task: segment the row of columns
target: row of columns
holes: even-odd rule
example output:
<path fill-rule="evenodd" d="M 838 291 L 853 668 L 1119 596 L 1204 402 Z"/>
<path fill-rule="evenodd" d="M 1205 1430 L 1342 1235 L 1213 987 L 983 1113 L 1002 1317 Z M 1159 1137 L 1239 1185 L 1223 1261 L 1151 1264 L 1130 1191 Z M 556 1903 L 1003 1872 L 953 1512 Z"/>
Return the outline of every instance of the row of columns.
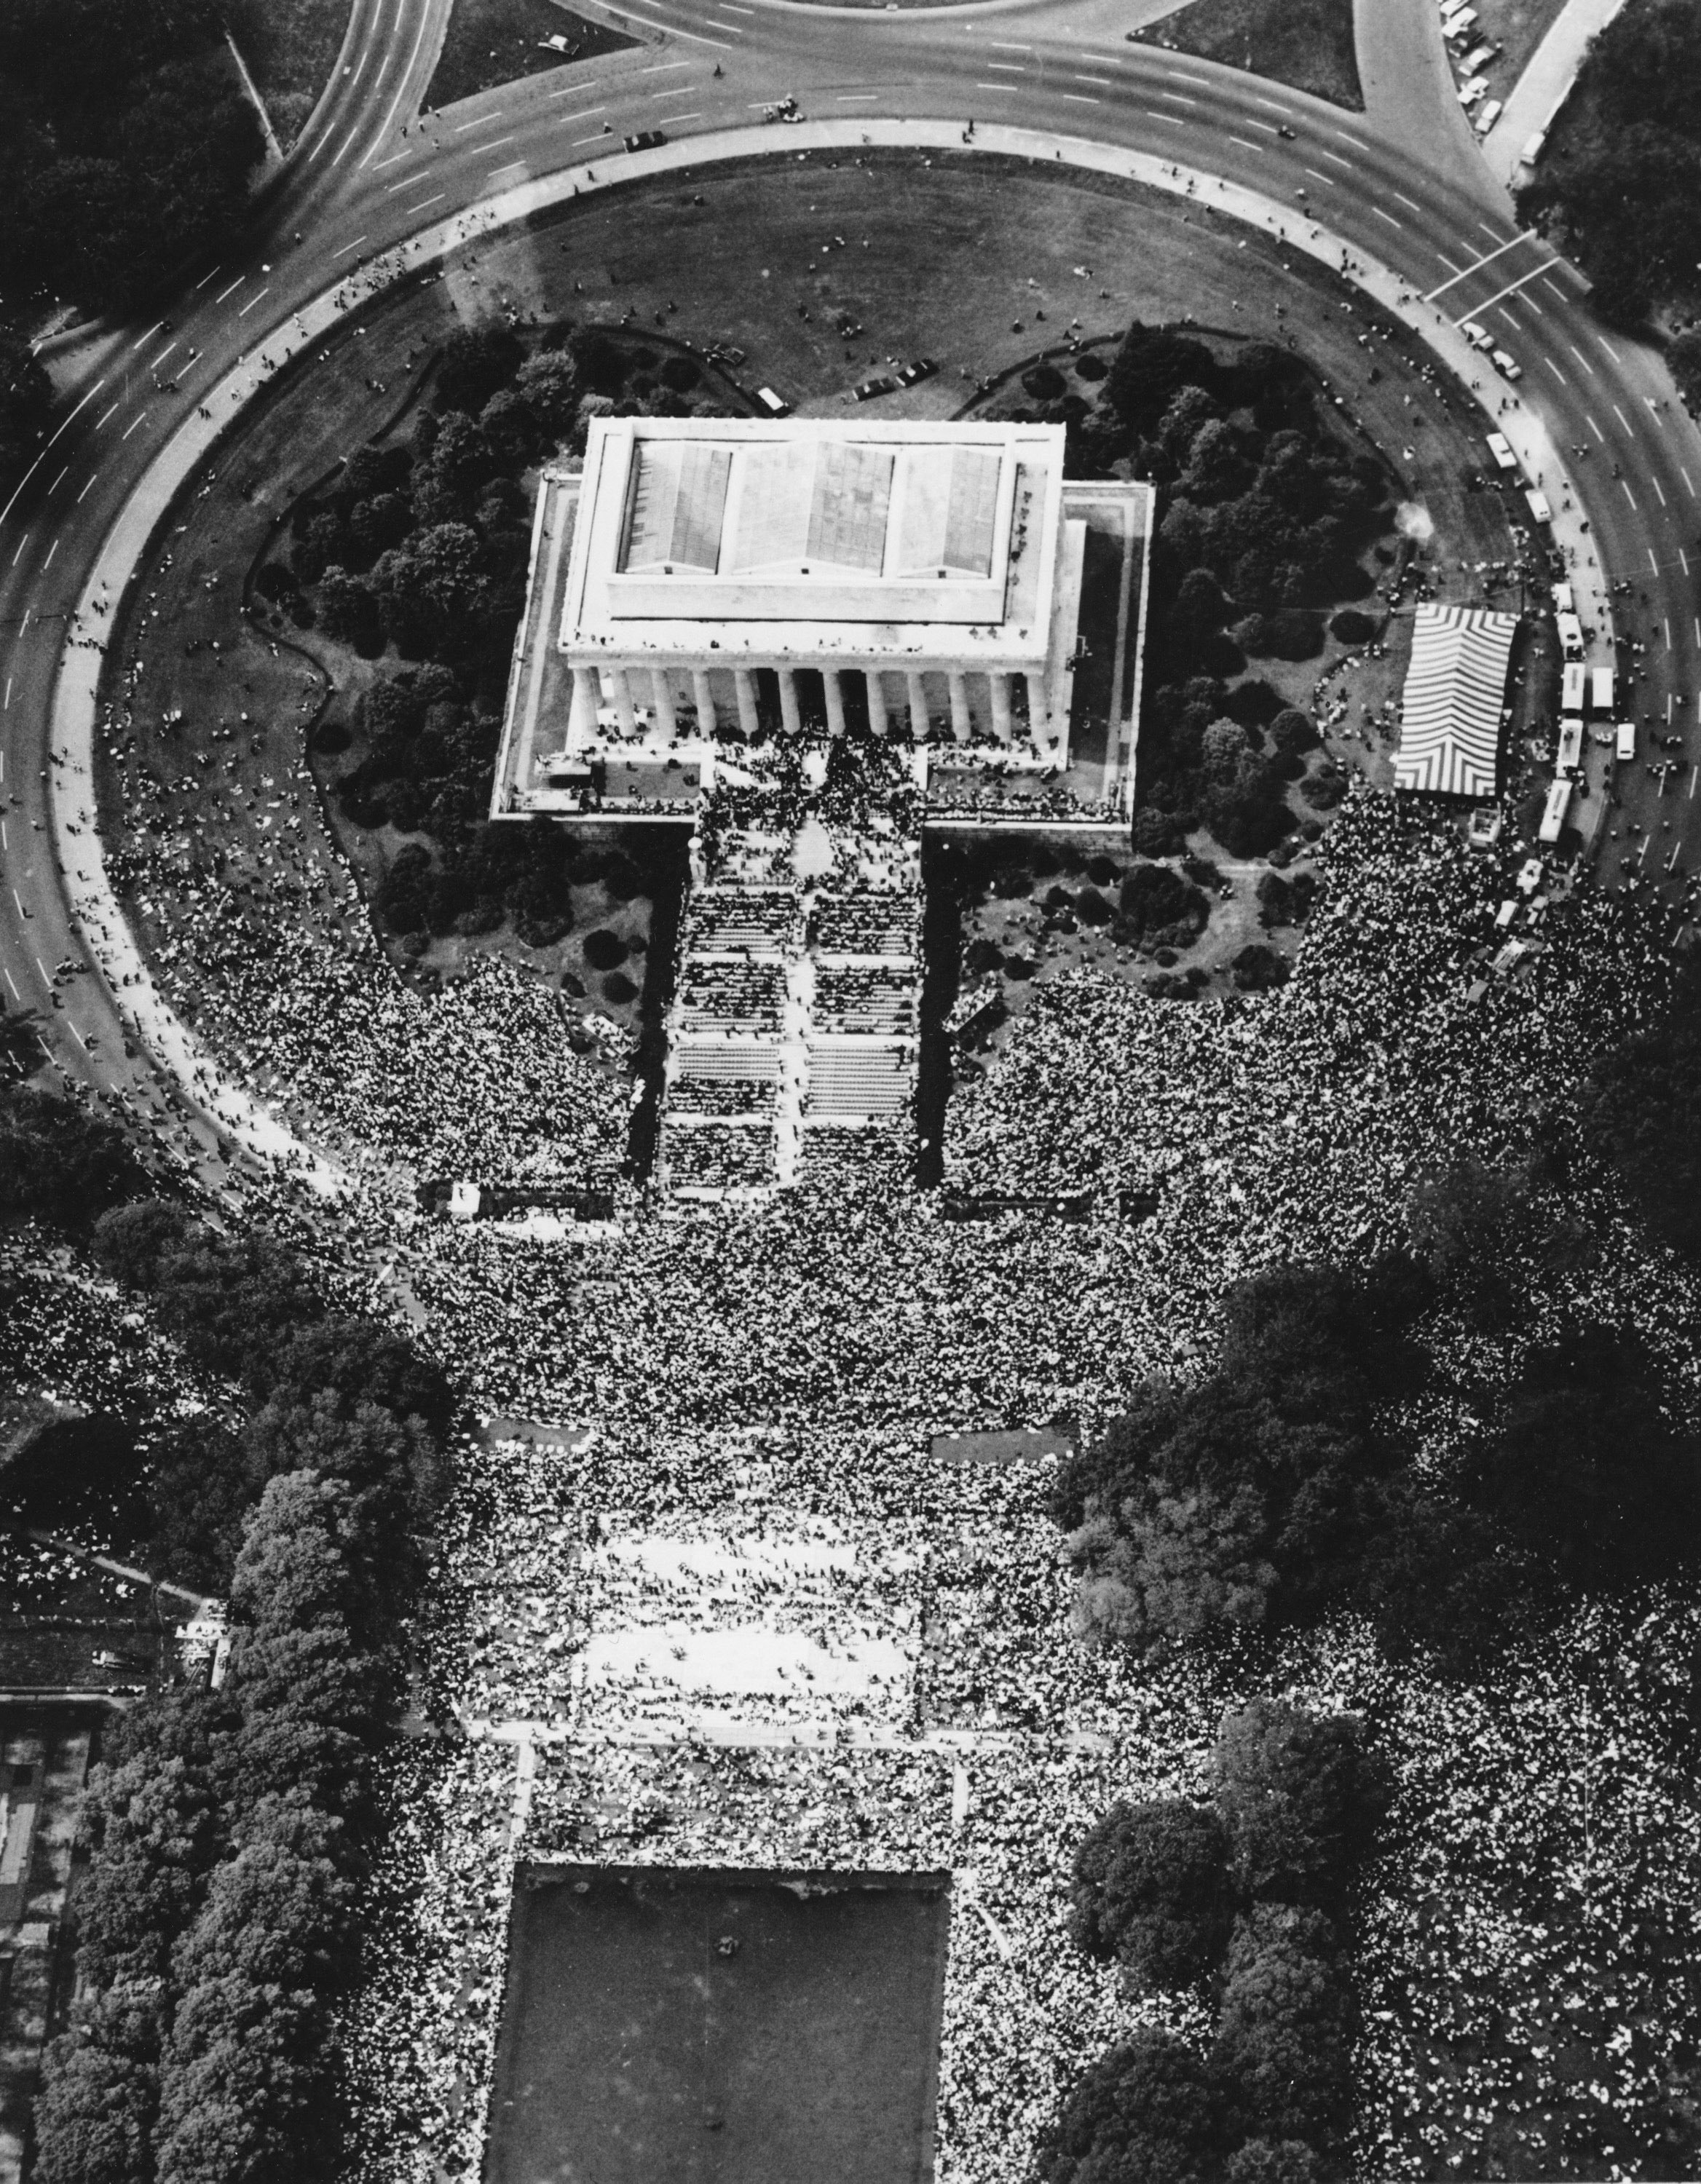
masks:
<path fill-rule="evenodd" d="M 665 668 L 631 669 L 616 666 L 605 668 L 573 667 L 576 705 L 587 707 L 593 720 L 602 705 L 601 683 L 607 682 L 610 703 L 624 733 L 632 733 L 636 725 L 633 676 L 644 678 L 659 725 L 670 738 L 678 733 L 671 671 Z M 862 672 L 871 727 L 876 735 L 888 734 L 891 725 L 880 671 L 821 670 L 829 733 L 835 737 L 845 733 L 845 721 L 842 672 Z M 945 671 L 953 739 L 967 743 L 973 736 L 973 713 L 968 671 L 954 668 Z M 990 671 L 985 675 L 993 730 L 1000 741 L 1009 742 L 1014 729 L 1010 675 Z M 748 738 L 755 738 L 759 727 L 756 671 L 741 666 L 732 669 L 739 726 Z M 929 734 L 929 709 L 923 671 L 905 670 L 909 725 L 918 740 Z M 707 670 L 690 670 L 699 732 L 711 735 L 719 717 Z M 783 724 L 788 734 L 800 735 L 802 726 L 795 670 L 777 669 Z M 1030 672 L 1026 677 L 1029 732 L 1044 722 L 1046 711 L 1044 677 Z"/>

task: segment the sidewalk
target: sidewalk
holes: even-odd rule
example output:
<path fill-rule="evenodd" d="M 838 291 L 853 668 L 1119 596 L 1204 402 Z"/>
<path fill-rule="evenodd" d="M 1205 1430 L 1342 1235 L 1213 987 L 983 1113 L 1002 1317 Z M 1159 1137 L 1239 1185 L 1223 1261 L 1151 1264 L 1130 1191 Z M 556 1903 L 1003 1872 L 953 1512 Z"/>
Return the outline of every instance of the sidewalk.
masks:
<path fill-rule="evenodd" d="M 1624 0 L 1568 0 L 1506 101 L 1503 113 L 1483 142 L 1482 149 L 1494 177 L 1510 190 L 1525 171 L 1521 153 L 1534 133 L 1546 131 L 1570 94 L 1590 42 L 1616 15 Z"/>

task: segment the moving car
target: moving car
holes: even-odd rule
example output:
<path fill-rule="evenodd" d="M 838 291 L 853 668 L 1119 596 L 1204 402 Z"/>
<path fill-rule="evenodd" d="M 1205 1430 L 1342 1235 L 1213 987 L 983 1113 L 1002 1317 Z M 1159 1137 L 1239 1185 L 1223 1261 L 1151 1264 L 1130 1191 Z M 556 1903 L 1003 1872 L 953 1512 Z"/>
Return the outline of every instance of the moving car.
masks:
<path fill-rule="evenodd" d="M 1616 730 L 1615 756 L 1620 761 L 1627 761 L 1634 759 L 1636 751 L 1636 730 L 1634 722 L 1620 722 Z"/>
<path fill-rule="evenodd" d="M 626 151 L 632 152 L 660 147 L 666 142 L 664 133 L 658 130 L 645 130 L 626 135 L 622 140 Z"/>
<path fill-rule="evenodd" d="M 1490 352 L 1491 361 L 1502 376 L 1513 382 L 1522 377 L 1522 368 L 1509 353 L 1499 348 L 1492 348 Z"/>
<path fill-rule="evenodd" d="M 1492 432 L 1486 436 L 1486 444 L 1497 468 L 1503 471 L 1516 470 L 1517 460 L 1509 443 L 1503 434 Z"/>
<path fill-rule="evenodd" d="M 1492 348 L 1492 337 L 1479 322 L 1470 320 L 1461 321 L 1460 330 L 1475 349 L 1486 352 Z"/>

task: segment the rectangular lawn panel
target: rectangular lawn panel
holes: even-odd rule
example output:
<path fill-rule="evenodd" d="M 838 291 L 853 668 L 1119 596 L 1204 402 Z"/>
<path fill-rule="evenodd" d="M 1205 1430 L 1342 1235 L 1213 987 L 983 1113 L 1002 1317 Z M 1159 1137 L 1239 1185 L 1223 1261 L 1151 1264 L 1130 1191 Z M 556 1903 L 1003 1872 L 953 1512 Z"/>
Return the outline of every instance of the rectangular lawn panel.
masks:
<path fill-rule="evenodd" d="M 521 1869 L 511 1916 L 508 1981 L 487 2143 L 485 2184 L 923 2184 L 930 2176 L 950 1879 L 943 1874 L 780 1874 L 734 1870 L 543 1865 Z"/>

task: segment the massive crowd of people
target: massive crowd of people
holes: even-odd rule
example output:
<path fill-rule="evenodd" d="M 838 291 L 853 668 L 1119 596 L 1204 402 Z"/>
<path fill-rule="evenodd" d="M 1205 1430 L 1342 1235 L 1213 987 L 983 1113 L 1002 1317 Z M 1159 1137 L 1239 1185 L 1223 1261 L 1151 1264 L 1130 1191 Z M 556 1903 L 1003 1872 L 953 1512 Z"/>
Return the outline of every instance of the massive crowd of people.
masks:
<path fill-rule="evenodd" d="M 1358 2158 L 1364 2174 L 1414 2178 L 1503 2159 L 1521 2131 L 1542 2172 L 1631 2170 L 1701 2025 L 1686 1973 L 1687 1884 L 1701 1807 L 1664 1747 L 1701 1619 L 1687 1592 L 1577 1615 L 1466 1688 L 1386 1663 L 1353 1628 L 1150 1665 L 1088 1652 L 1073 1637 L 1068 1580 L 1044 1502 L 1049 1460 L 977 1466 L 934 1458 L 933 1435 L 1025 1424 L 1093 1434 L 1143 1376 L 1196 1368 L 1228 1282 L 1284 1257 L 1358 1262 L 1399 1235 L 1413 1178 L 1459 1153 L 1516 1157 L 1563 1115 L 1587 1061 L 1659 995 L 1668 939 L 1653 913 L 1557 885 L 1526 955 L 1491 974 L 1499 875 L 1450 831 L 1355 794 L 1325 844 L 1322 889 L 1291 981 L 1274 994 L 1185 1006 L 1086 971 L 1043 987 L 947 1116 L 945 1180 L 972 1192 L 1092 1192 L 1090 1218 L 956 1221 L 886 1161 L 806 1165 L 797 1190 L 749 1206 L 691 1206 L 623 1186 L 616 1223 L 563 1243 L 397 1217 L 396 1171 L 510 1174 L 618 1156 L 627 1099 L 617 1056 L 573 1054 L 560 999 L 498 964 L 442 996 L 410 991 L 357 937 L 337 954 L 279 929 L 269 950 L 232 938 L 212 876 L 158 869 L 194 965 L 198 1022 L 249 1074 L 367 1150 L 347 1223 L 400 1249 L 418 1326 L 482 1413 L 584 1427 L 573 1445 L 470 1439 L 419 1648 L 424 1685 L 452 1730 L 394 1756 L 386 1925 L 349 2039 L 368 2176 L 396 2181 L 477 2167 L 500 2016 L 515 1858 L 780 1866 L 950 1868 L 956 1875 L 940 2068 L 938 2174 L 950 2184 L 1017 2184 L 1062 2091 L 1087 2058 L 1140 2021 L 1202 2029 L 1196 1997 L 1131 1997 L 1065 1942 L 1072 1848 L 1113 1798 L 1196 1791 L 1223 1706 L 1256 1688 L 1364 1711 L 1392 1765 L 1396 1797 L 1364 1893 Z M 1481 1368 L 1566 1308 L 1639 1322 L 1678 1384 L 1696 1390 L 1693 1282 L 1639 1240 L 1583 1168 L 1572 1208 L 1600 1247 L 1566 1272 L 1535 1275 L 1531 1318 L 1514 1337 L 1437 1323 L 1436 1352 Z M 632 1625 L 800 1633 L 839 1667 L 811 1689 L 728 1696 L 679 1673 L 585 1675 L 576 1658 Z M 705 1545 L 722 1574 L 614 1585 L 658 1540 Z M 1441 1461 L 1470 1429 L 1465 1402 L 1431 1390 L 1404 1427 Z M 872 1632 L 906 1664 L 894 1681 L 855 1672 Z M 730 1711 L 748 1726 L 742 1745 L 707 1736 Z"/>

